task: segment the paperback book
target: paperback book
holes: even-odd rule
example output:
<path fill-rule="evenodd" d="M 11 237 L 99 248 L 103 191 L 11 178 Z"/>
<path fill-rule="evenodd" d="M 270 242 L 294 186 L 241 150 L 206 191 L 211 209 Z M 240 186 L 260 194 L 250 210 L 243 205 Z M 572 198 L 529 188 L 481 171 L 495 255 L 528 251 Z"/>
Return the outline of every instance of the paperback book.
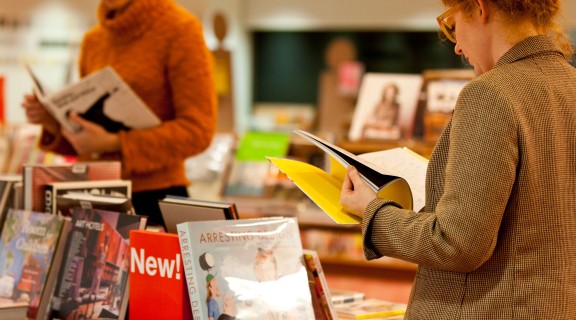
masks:
<path fill-rule="evenodd" d="M 57 279 L 51 316 L 55 319 L 96 319 L 100 318 L 119 319 L 124 319 L 127 308 L 128 298 L 129 246 L 129 231 L 145 229 L 145 217 L 95 209 L 75 208 L 72 214 L 72 228 L 67 239 L 62 265 Z"/>
<path fill-rule="evenodd" d="M 224 191 L 224 198 L 237 197 L 264 197 L 269 195 L 270 191 L 276 182 L 275 176 L 270 164 L 266 159 L 266 156 L 286 157 L 290 142 L 290 138 L 288 134 L 284 133 L 268 132 L 247 132 L 242 137 L 233 159 L 231 166 L 230 173 Z"/>
<path fill-rule="evenodd" d="M 87 162 L 68 164 L 30 164 L 24 165 L 23 172 L 23 209 L 44 212 L 45 212 L 44 188 L 46 184 L 54 182 L 67 181 L 102 180 L 108 180 L 121 179 L 121 163 L 118 161 L 99 161 L 95 162 Z"/>
<path fill-rule="evenodd" d="M 21 181 L 21 176 L 17 175 L 4 175 L 0 177 L 0 232 L 1 232 L 7 213 L 11 208 L 16 209 L 13 201 L 15 190 L 15 185 Z"/>
<path fill-rule="evenodd" d="M 333 320 L 337 319 L 337 315 L 332 300 L 329 287 L 326 279 L 318 253 L 314 250 L 303 249 L 304 259 L 308 272 L 308 276 L 310 287 L 315 313 L 315 319 Z"/>
<path fill-rule="evenodd" d="M 336 307 L 338 318 L 343 320 L 350 319 L 395 319 L 399 316 L 405 314 L 407 306 L 406 304 L 398 303 L 377 299 L 367 299 L 359 301 L 335 305 Z"/>
<path fill-rule="evenodd" d="M 120 212 L 120 213 L 135 214 L 131 199 L 124 196 L 100 195 L 89 193 L 69 193 L 56 196 L 56 211 L 59 215 L 66 216 L 71 216 L 73 209 L 78 208 L 98 209 L 100 210 Z"/>
<path fill-rule="evenodd" d="M 192 313 L 186 285 L 179 242 L 176 234 L 137 230 L 132 230 L 130 234 L 130 300 L 130 318 L 141 320 L 171 320 L 175 319 L 192 320 Z"/>
<path fill-rule="evenodd" d="M 223 220 L 229 220 L 238 219 L 238 212 L 235 203 L 200 200 L 170 195 L 159 201 L 159 205 L 163 219 L 167 229 L 167 232 L 176 234 L 176 228 L 177 224 L 192 221 Z"/>
<path fill-rule="evenodd" d="M 122 79 L 112 67 L 106 67 L 83 78 L 79 81 L 50 94 L 34 73 L 29 65 L 25 66 L 32 81 L 35 95 L 48 111 L 62 126 L 70 131 L 77 131 L 81 129 L 77 124 L 69 119 L 69 114 L 73 112 L 77 113 L 86 120 L 97 123 L 110 132 L 116 132 L 123 130 L 151 128 L 160 124 L 160 120 Z"/>
<path fill-rule="evenodd" d="M 302 161 L 272 157 L 267 158 L 293 181 L 295 185 L 299 188 L 337 223 L 342 224 L 356 224 L 360 223 L 360 218 L 346 212 L 340 203 L 340 195 L 347 168 L 351 165 L 357 169 L 363 179 L 380 198 L 393 200 L 404 208 L 419 211 L 425 206 L 425 179 L 428 160 L 407 148 L 397 148 L 359 155 L 355 155 L 302 130 L 296 130 L 295 133 L 303 137 L 324 151 L 329 157 L 329 169 L 325 170 L 311 164 Z"/>
<path fill-rule="evenodd" d="M 27 314 L 29 306 L 32 312 L 27 316 L 35 319 L 41 301 L 46 302 L 50 300 L 50 295 L 60 262 L 58 251 L 62 251 L 67 226 L 64 218 L 37 212 L 10 209 L 7 214 L 5 226 L 0 238 L 0 317 L 6 312 L 13 312 L 15 308 L 19 308 L 24 318 Z M 45 309 L 42 315 L 46 314 Z"/>
<path fill-rule="evenodd" d="M 303 255 L 297 220 L 293 218 L 264 218 L 260 219 L 203 221 L 182 223 L 177 226 L 192 314 L 195 320 L 219 319 L 220 316 L 239 319 L 314 319 L 314 315 L 306 268 L 303 262 Z"/>
<path fill-rule="evenodd" d="M 365 299 L 365 294 L 364 292 L 339 289 L 332 288 L 330 289 L 331 299 L 334 305 L 339 304 L 345 304 L 347 303 L 360 301 Z"/>
<path fill-rule="evenodd" d="M 131 180 L 98 180 L 88 181 L 70 181 L 54 182 L 46 184 L 44 189 L 45 211 L 48 213 L 58 214 L 58 197 L 63 195 L 72 194 L 84 194 L 105 195 L 126 198 L 131 198 Z"/>

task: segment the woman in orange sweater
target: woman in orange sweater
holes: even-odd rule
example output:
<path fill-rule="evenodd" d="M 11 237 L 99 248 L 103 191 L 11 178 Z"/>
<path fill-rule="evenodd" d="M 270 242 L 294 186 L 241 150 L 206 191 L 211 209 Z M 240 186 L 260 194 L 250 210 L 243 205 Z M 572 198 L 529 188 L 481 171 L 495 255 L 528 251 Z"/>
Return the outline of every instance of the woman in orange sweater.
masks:
<path fill-rule="evenodd" d="M 133 202 L 137 213 L 149 216 L 149 223 L 163 225 L 157 201 L 169 194 L 187 196 L 186 188 L 189 183 L 185 175 L 184 160 L 206 149 L 214 134 L 216 126 L 216 97 L 213 81 L 211 56 L 204 42 L 201 23 L 192 15 L 178 6 L 171 0 L 101 0 L 98 9 L 99 24 L 87 32 L 82 43 L 80 58 L 80 73 L 82 77 L 108 66 L 112 67 L 162 121 L 161 125 L 151 129 L 108 132 L 98 125 L 73 114 L 71 118 L 84 129 L 77 133 L 64 130 L 45 110 L 33 95 L 26 95 L 23 104 L 29 122 L 43 125 L 43 132 L 40 143 L 43 149 L 69 155 L 76 155 L 80 161 L 99 160 L 122 160 L 122 178 L 131 180 L 133 184 Z"/>

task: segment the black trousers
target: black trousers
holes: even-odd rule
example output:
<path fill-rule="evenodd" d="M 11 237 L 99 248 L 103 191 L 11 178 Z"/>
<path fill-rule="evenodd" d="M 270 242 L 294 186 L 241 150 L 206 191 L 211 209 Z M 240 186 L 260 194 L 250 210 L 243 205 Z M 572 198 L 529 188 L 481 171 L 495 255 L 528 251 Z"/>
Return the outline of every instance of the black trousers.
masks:
<path fill-rule="evenodd" d="M 148 216 L 148 225 L 152 225 L 166 227 L 159 208 L 158 201 L 169 195 L 188 197 L 187 187 L 183 186 L 177 186 L 164 189 L 132 193 L 132 201 L 136 214 Z"/>

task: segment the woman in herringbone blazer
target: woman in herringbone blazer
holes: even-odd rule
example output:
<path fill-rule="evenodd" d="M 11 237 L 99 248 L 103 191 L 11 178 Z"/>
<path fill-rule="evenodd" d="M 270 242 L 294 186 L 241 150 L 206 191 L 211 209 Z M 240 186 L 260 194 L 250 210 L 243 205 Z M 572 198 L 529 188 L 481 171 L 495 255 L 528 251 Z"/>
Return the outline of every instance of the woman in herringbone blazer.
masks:
<path fill-rule="evenodd" d="M 461 91 L 452 118 L 440 138 L 430 159 L 426 180 L 426 207 L 420 212 L 407 211 L 388 199 L 377 199 L 352 167 L 342 189 L 341 202 L 348 211 L 362 217 L 362 232 L 365 256 L 369 260 L 389 255 L 419 264 L 405 319 L 576 319 L 576 70 L 566 61 L 573 53 L 567 38 L 554 22 L 560 10 L 559 0 L 443 0 L 449 11 L 437 18 L 448 39 L 454 42 L 456 54 L 463 55 L 479 75 Z"/>

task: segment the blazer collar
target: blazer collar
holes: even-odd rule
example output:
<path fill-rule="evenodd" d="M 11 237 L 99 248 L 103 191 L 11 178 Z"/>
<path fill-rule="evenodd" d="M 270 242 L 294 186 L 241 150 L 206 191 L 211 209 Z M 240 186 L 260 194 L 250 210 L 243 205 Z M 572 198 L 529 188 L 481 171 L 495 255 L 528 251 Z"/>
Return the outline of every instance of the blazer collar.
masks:
<path fill-rule="evenodd" d="M 525 39 L 515 45 L 500 58 L 496 63 L 495 68 L 503 65 L 512 63 L 535 55 L 546 54 L 557 54 L 563 57 L 562 53 L 548 36 L 539 35 L 537 36 L 533 36 Z"/>

